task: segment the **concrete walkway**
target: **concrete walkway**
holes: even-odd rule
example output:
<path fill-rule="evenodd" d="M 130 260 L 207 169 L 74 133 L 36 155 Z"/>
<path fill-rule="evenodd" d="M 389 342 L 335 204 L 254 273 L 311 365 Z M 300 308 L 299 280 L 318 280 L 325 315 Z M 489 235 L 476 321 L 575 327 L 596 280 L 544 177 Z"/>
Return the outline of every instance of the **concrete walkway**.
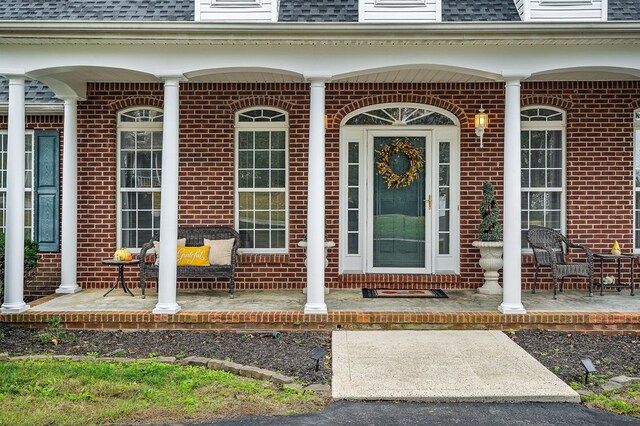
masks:
<path fill-rule="evenodd" d="M 332 389 L 333 399 L 364 400 L 397 400 L 451 402 L 580 402 L 579 395 L 500 331 L 334 331 L 332 342 L 333 372 Z"/>

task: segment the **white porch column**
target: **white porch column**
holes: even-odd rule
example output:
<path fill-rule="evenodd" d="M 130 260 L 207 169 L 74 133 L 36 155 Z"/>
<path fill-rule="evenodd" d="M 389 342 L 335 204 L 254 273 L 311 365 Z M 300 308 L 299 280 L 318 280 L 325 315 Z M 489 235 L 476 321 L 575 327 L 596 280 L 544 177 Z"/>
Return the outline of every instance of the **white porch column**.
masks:
<path fill-rule="evenodd" d="M 7 158 L 6 220 L 5 258 L 4 301 L 0 309 L 0 313 L 22 313 L 31 307 L 24 302 L 24 222 L 25 176 L 25 77 L 21 75 L 8 75 L 9 81 L 8 135 Z"/>
<path fill-rule="evenodd" d="M 158 288 L 158 302 L 153 310 L 153 314 L 174 314 L 180 311 L 181 307 L 177 304 L 176 296 L 177 278 L 177 238 L 178 204 L 179 152 L 179 83 L 182 77 L 166 77 L 164 85 L 164 109 L 162 159 L 161 206 L 159 275 L 157 284 Z"/>
<path fill-rule="evenodd" d="M 62 177 L 63 181 L 62 196 L 61 265 L 61 283 L 55 293 L 75 293 L 81 290 L 77 283 L 77 97 L 64 97 L 64 128 Z"/>
<path fill-rule="evenodd" d="M 521 199 L 520 172 L 521 167 L 520 158 L 520 119 L 520 77 L 506 77 L 505 88 L 504 161 L 504 207 L 503 211 L 504 225 L 504 232 L 503 301 L 498 310 L 505 314 L 516 314 L 527 313 L 521 302 Z"/>
<path fill-rule="evenodd" d="M 324 299 L 325 269 L 324 245 L 325 233 L 325 83 L 328 77 L 310 77 L 310 114 L 308 168 L 307 245 L 307 301 L 303 312 L 307 314 L 327 314 L 327 307 Z"/>

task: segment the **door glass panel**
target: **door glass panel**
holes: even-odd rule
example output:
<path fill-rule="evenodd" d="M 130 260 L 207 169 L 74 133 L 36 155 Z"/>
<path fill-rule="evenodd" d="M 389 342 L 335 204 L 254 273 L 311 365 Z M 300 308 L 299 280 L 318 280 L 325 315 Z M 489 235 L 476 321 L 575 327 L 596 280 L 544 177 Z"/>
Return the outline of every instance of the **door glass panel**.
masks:
<path fill-rule="evenodd" d="M 408 268 L 425 268 L 425 166 L 421 169 L 417 178 L 409 185 L 405 187 L 387 187 L 384 177 L 376 174 L 377 170 L 374 165 L 373 190 L 373 267 Z M 389 160 L 393 173 L 404 174 L 409 168 L 409 159 L 405 154 L 392 154 Z M 393 137 L 374 137 L 374 148 L 377 152 L 385 146 L 403 138 Z M 426 137 L 408 137 L 408 142 L 420 151 L 424 158 L 425 152 Z M 425 163 L 430 164 L 430 160 L 425 158 Z"/>

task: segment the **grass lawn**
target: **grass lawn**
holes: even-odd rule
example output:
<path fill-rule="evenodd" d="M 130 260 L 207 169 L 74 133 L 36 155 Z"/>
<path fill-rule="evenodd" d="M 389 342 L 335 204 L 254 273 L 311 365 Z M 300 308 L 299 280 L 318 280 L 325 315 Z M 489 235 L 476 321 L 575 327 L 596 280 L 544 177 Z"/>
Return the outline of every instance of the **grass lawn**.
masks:
<path fill-rule="evenodd" d="M 281 390 L 270 382 L 244 378 L 228 373 L 200 367 L 191 367 L 142 361 L 131 363 L 115 363 L 96 361 L 36 360 L 6 362 L 0 363 L 0 425 L 91 425 L 113 423 L 170 423 L 188 420 L 204 420 L 243 415 L 266 414 L 276 415 L 316 411 L 323 407 L 324 400 L 310 392 L 303 393 L 289 388 Z"/>
<path fill-rule="evenodd" d="M 572 382 L 571 387 L 576 390 L 585 389 L 592 391 L 594 395 L 581 395 L 582 404 L 590 408 L 603 410 L 619 414 L 640 418 L 640 382 L 633 382 L 620 389 L 608 390 L 604 390 L 599 386 L 606 382 L 602 376 L 591 376 L 592 383 L 584 386 L 584 383 Z"/>

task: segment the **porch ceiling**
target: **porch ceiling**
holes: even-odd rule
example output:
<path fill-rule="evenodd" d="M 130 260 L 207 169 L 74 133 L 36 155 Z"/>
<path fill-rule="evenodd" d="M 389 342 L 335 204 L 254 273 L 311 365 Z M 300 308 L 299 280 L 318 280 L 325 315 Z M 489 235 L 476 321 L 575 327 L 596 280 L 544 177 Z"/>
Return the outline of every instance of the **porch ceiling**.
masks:
<path fill-rule="evenodd" d="M 426 67 L 422 68 L 418 68 L 384 71 L 368 73 L 335 79 L 336 82 L 371 83 L 380 83 L 384 82 L 401 83 L 416 83 L 439 82 L 479 82 L 494 81 L 494 78 L 480 76 L 449 70 L 436 69 Z"/>

